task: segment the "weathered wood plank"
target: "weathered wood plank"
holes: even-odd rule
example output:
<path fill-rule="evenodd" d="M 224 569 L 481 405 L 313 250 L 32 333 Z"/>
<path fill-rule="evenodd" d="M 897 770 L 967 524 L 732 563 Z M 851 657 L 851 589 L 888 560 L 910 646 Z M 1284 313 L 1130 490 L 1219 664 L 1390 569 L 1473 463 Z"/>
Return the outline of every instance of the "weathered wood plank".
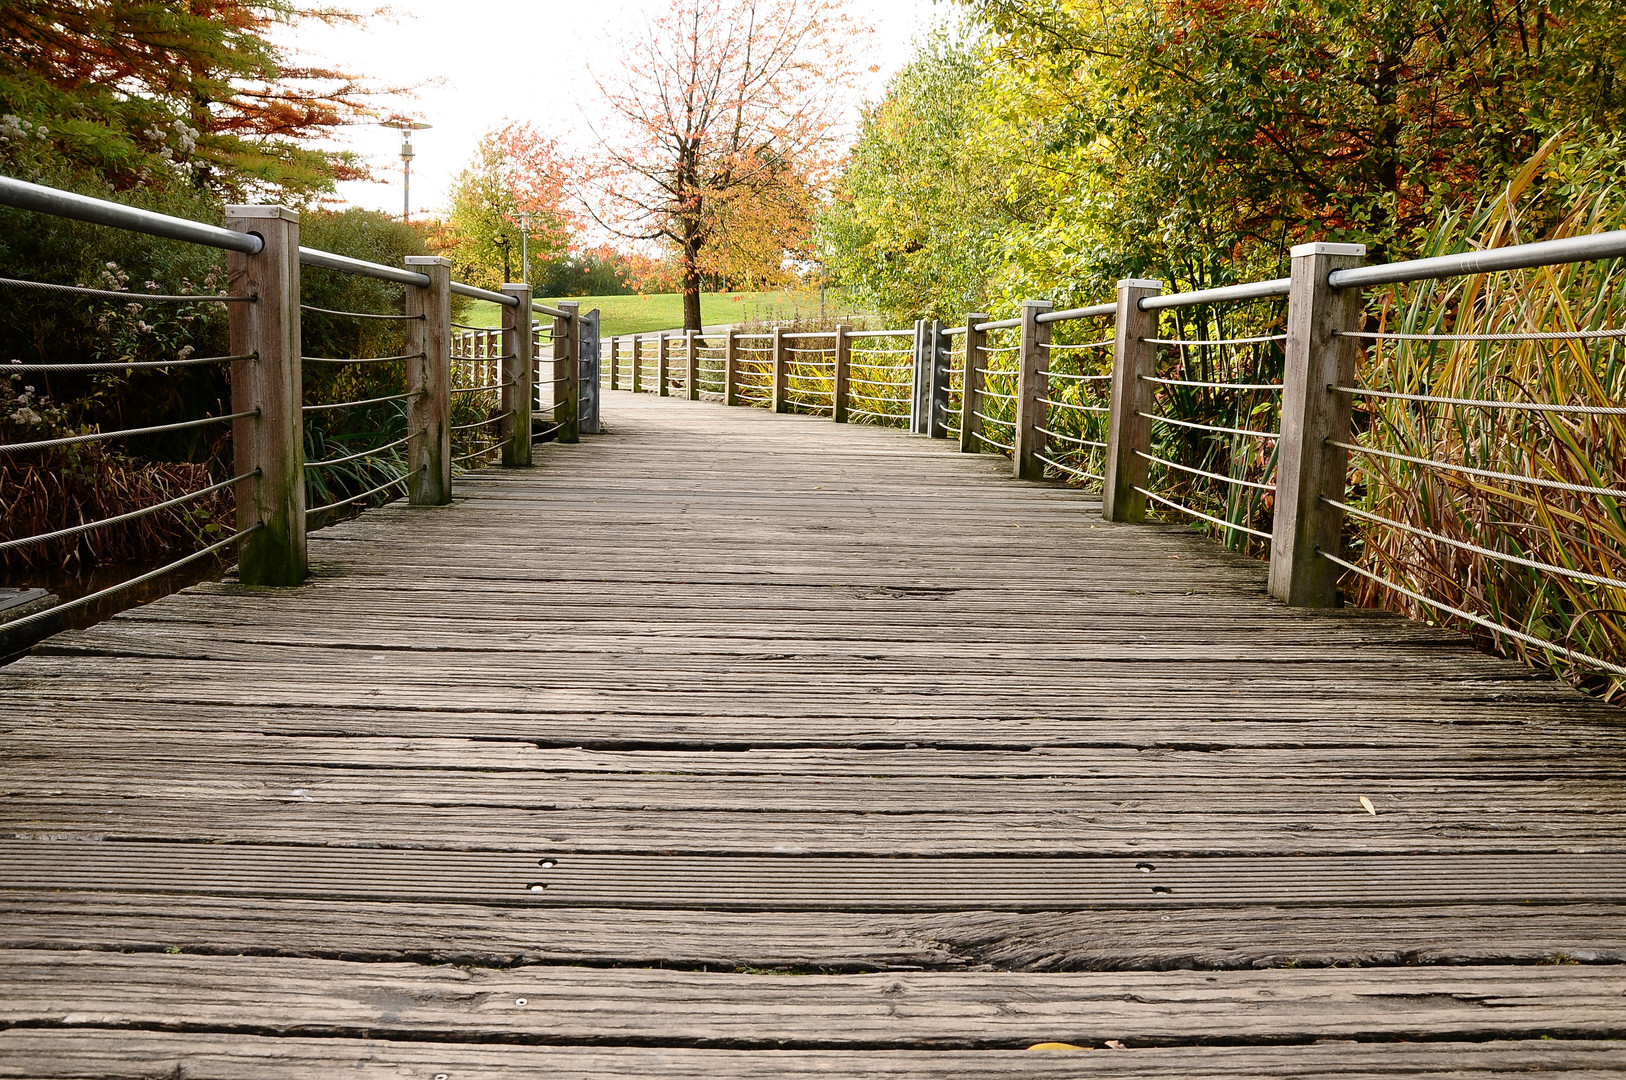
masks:
<path fill-rule="evenodd" d="M 281 958 L 13 950 L 7 956 L 7 981 L 0 993 L 0 1022 L 9 1026 L 132 1027 L 172 1025 L 180 1016 L 191 1029 L 273 1034 L 631 1043 L 773 1049 L 1012 1049 L 1051 1040 L 1095 1046 L 1110 1038 L 1141 1046 L 1243 1040 L 1254 1042 L 1436 1038 L 1615 1038 L 1626 1032 L 1626 972 L 1614 967 L 1563 966 L 1103 973 L 898 972 L 839 975 L 770 975 L 549 966 L 492 969 Z"/>
<path fill-rule="evenodd" d="M 480 905 L 260 898 L 246 905 L 236 898 L 119 892 L 32 893 L 0 891 L 0 948 L 177 951 L 210 954 L 257 954 L 355 960 L 402 959 L 492 967 L 545 963 L 807 970 L 961 969 L 990 964 L 1001 970 L 1142 970 L 1462 964 L 1626 963 L 1626 908 L 1601 905 L 1272 908 L 1164 908 L 1154 911 L 852 913 L 848 912 L 693 912 L 618 908 L 514 908 Z"/>
<path fill-rule="evenodd" d="M 1083 1078 L 1150 1080 L 1226 1077 L 1361 1080 L 1392 1077 L 1493 1080 L 1538 1074 L 1546 1080 L 1589 1080 L 1626 1070 L 1626 1051 L 1618 1043 L 1574 1040 L 1362 1044 L 1342 1040 L 1295 1046 L 1136 1048 L 1133 1052 L 959 1051 L 832 1051 L 507 1045 L 443 1042 L 420 1043 L 346 1038 L 299 1038 L 78 1028 L 0 1031 L 0 1077 L 71 1080 L 94 1076 L 118 1080 L 150 1080 L 155 1076 L 211 1077 L 220 1080 L 280 1080 L 336 1073 L 359 1080 L 452 1080 L 624 1080 L 632 1076 L 656 1075 L 677 1080 L 804 1080 L 863 1077 L 879 1080 L 1015 1080 L 1077 1080 Z"/>

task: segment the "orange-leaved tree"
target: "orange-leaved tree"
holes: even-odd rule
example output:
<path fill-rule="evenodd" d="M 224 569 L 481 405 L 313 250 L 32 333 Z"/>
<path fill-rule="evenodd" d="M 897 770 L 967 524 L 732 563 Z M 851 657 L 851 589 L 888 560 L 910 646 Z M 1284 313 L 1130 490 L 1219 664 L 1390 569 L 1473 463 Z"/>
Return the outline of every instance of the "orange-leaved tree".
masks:
<path fill-rule="evenodd" d="M 811 204 L 840 155 L 838 124 L 857 70 L 856 44 L 866 30 L 845 13 L 840 0 L 670 0 L 667 9 L 621 39 L 615 75 L 594 78 L 608 105 L 609 127 L 600 131 L 601 155 L 587 172 L 586 201 L 599 224 L 624 239 L 657 242 L 674 253 L 682 289 L 685 328 L 699 329 L 702 277 L 749 277 L 780 269 L 788 252 L 800 249 L 809 227 Z M 737 230 L 744 243 L 719 243 L 724 229 Z"/>
<path fill-rule="evenodd" d="M 455 272 L 470 283 L 490 288 L 518 279 L 514 269 L 523 251 L 531 261 L 524 280 L 536 281 L 544 265 L 570 251 L 578 224 L 567 203 L 566 188 L 575 167 L 559 144 L 525 123 L 511 122 L 482 136 L 472 162 L 454 179 L 448 214 L 433 243 L 454 261 Z"/>

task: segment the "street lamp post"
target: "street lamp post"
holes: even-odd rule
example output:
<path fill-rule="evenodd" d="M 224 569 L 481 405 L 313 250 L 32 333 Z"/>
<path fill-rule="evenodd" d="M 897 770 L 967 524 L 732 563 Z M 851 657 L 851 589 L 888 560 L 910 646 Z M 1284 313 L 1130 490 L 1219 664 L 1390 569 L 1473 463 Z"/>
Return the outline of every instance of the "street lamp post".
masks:
<path fill-rule="evenodd" d="M 402 146 L 400 154 L 403 164 L 403 222 L 410 221 L 410 188 L 411 162 L 414 155 L 411 139 L 413 130 L 427 130 L 433 126 L 424 122 L 398 119 L 386 122 L 381 126 L 402 131 Z"/>

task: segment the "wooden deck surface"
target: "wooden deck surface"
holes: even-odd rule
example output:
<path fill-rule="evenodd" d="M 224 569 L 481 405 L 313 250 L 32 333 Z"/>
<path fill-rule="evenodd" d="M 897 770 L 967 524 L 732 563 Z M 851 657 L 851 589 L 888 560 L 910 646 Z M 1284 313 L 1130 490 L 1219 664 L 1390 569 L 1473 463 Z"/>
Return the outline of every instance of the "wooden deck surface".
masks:
<path fill-rule="evenodd" d="M 1008 479 L 1006 463 L 894 432 L 615 393 L 604 403 L 609 435 L 542 450 L 539 469 L 470 475 L 450 508 L 388 507 L 312 536 L 312 581 L 280 592 L 205 584 L 48 643 L 0 677 L 0 1077 L 702 1077 L 713 1078 L 1593 1076 L 1626 1071 L 1626 860 L 1626 731 L 1619 712 L 1471 650 L 1462 639 L 1374 612 L 1292 612 L 1264 595 L 1262 568 L 1180 528 L 1104 524 L 1087 494 Z M 1052 1040 L 1090 1051 L 1026 1050 Z"/>

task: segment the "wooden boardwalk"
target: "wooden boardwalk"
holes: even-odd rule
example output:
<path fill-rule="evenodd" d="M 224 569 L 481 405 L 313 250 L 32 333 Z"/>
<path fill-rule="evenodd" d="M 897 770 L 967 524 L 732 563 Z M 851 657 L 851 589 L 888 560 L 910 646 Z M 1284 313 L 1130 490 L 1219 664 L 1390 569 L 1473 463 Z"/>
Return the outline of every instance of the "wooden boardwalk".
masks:
<path fill-rule="evenodd" d="M 1626 731 L 1620 713 L 1473 651 L 1458 638 L 1377 613 L 1289 611 L 1263 594 L 1263 568 L 1182 529 L 1102 524 L 1088 495 L 1006 478 L 1005 463 L 899 433 L 614 393 L 605 402 L 610 435 L 544 450 L 537 470 L 478 473 L 449 508 L 388 507 L 313 536 L 311 583 L 282 592 L 206 584 L 56 640 L 0 673 L 0 1077 L 714 1077 L 1305 1077 L 1589 1075 L 1625 1070 L 1626 961 Z M 1093 1051 L 1027 1050 L 1053 1040 Z"/>

